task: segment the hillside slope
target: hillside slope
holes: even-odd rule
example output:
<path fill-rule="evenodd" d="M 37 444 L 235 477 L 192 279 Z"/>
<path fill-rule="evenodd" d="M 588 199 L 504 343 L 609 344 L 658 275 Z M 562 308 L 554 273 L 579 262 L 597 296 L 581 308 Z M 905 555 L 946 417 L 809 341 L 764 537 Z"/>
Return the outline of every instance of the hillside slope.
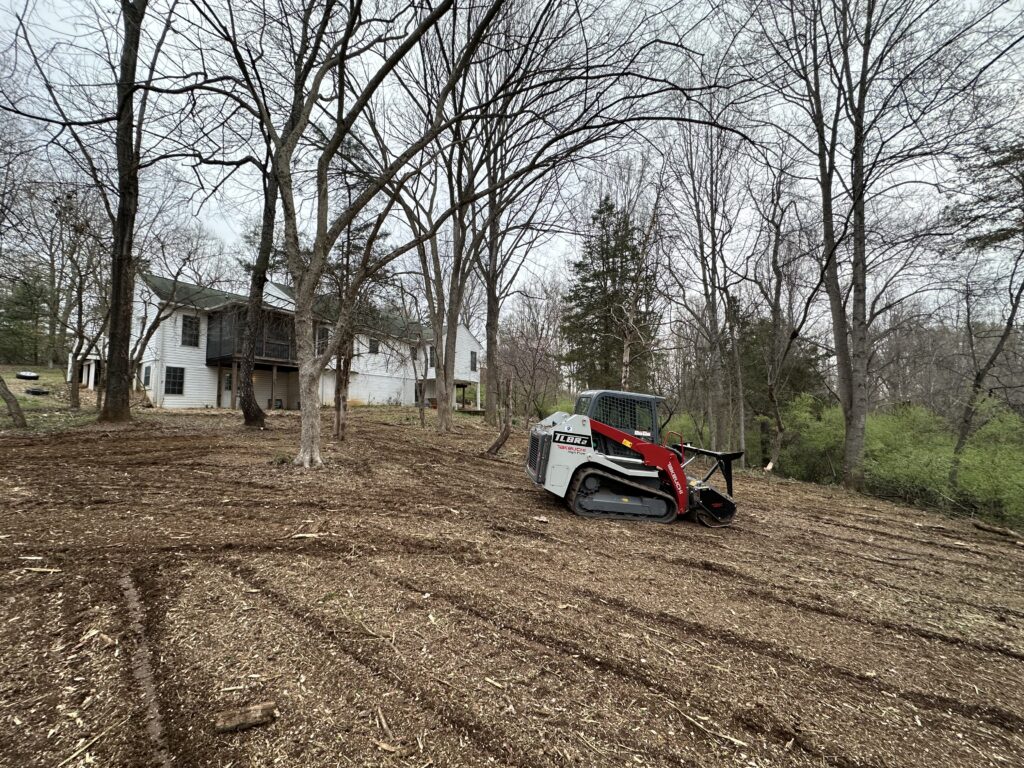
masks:
<path fill-rule="evenodd" d="M 570 516 L 557 500 L 531 486 L 521 467 L 522 437 L 501 462 L 480 457 L 492 434 L 469 419 L 449 438 L 418 429 L 404 410 L 357 410 L 347 444 L 326 449 L 327 469 L 302 473 L 284 463 L 298 436 L 294 414 L 273 414 L 268 432 L 245 432 L 232 415 L 145 413 L 129 428 L 85 428 L 57 435 L 0 437 L 0 551 L 4 560 L 0 622 L 0 765 L 73 765 L 213 765 L 806 766 L 1007 766 L 1024 764 L 1024 551 L 1011 540 L 932 514 L 800 483 L 739 479 L 737 524 L 727 529 L 588 521 Z M 221 710 L 266 700 L 277 702 L 277 722 L 239 734 L 217 735 L 212 724 Z"/>

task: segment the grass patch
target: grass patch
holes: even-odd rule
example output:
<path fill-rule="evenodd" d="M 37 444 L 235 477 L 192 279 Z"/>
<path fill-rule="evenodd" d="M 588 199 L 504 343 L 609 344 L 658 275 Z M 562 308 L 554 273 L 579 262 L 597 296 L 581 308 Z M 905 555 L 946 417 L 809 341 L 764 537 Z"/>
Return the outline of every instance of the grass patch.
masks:
<path fill-rule="evenodd" d="M 1024 527 L 1024 419 L 999 405 L 987 404 L 978 415 L 981 425 L 971 437 L 962 458 L 958 488 L 951 488 L 948 480 L 956 437 L 951 427 L 943 418 L 921 406 L 903 406 L 868 416 L 865 446 L 865 491 L 871 494 L 924 505 L 980 514 L 1017 527 Z M 787 433 L 779 469 L 780 473 L 801 480 L 820 483 L 839 482 L 842 462 L 843 420 L 839 406 L 825 406 L 806 395 L 793 402 L 787 415 Z"/>
<path fill-rule="evenodd" d="M 19 403 L 28 423 L 29 432 L 59 432 L 96 421 L 95 393 L 80 389 L 81 407 L 79 411 L 71 411 L 67 384 L 64 371 L 60 369 L 22 365 L 0 365 L 0 373 Z M 10 429 L 11 425 L 5 407 L 0 406 L 0 429 Z M 16 379 L 18 371 L 31 371 L 39 375 L 39 379 L 34 381 Z M 49 394 L 41 396 L 28 394 L 27 390 L 37 387 L 49 390 Z"/>

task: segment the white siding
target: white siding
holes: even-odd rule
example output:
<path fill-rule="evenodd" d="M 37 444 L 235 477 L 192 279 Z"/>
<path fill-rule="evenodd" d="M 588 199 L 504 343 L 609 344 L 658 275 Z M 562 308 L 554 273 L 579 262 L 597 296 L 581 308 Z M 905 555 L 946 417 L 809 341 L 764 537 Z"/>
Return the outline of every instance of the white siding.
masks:
<path fill-rule="evenodd" d="M 159 310 L 159 300 L 144 282 L 140 280 L 137 284 L 133 304 L 133 315 L 131 343 L 133 349 L 143 333 L 153 324 Z M 144 389 L 153 405 L 158 405 L 158 398 L 162 390 L 157 389 L 157 382 L 161 380 L 159 371 L 164 329 L 162 323 L 155 331 L 141 357 L 140 381 L 144 381 L 146 368 L 150 368 L 150 384 Z M 170 322 L 169 318 L 164 323 Z"/>
<path fill-rule="evenodd" d="M 278 370 L 276 381 L 273 381 L 272 371 L 264 370 L 255 370 L 253 377 L 254 389 L 258 405 L 265 410 L 270 409 L 271 391 L 275 401 L 280 400 L 283 409 L 297 409 L 299 404 L 298 383 L 298 372 Z M 230 402 L 222 401 L 222 405 L 227 406 Z"/>
<path fill-rule="evenodd" d="M 480 365 L 482 361 L 482 346 L 473 335 L 466 326 L 460 324 L 457 330 L 456 348 L 455 377 L 456 381 L 465 381 L 476 383 L 480 382 Z M 476 353 L 476 370 L 471 370 L 471 352 Z"/>
<path fill-rule="evenodd" d="M 352 371 L 362 374 L 403 377 L 413 378 L 413 368 L 411 360 L 412 350 L 410 343 L 382 339 L 378 339 L 378 352 L 370 353 L 370 336 L 358 335 L 354 343 L 354 353 Z M 422 374 L 422 364 L 419 370 Z"/>
<path fill-rule="evenodd" d="M 206 366 L 207 313 L 188 309 L 179 309 L 163 322 L 154 337 L 158 357 L 154 361 L 151 382 L 151 399 L 155 405 L 167 408 L 193 408 L 216 407 L 217 391 L 217 368 Z M 200 336 L 198 348 L 181 345 L 182 319 L 185 315 L 198 316 L 200 321 Z M 167 367 L 181 367 L 185 369 L 184 393 L 180 395 L 165 394 L 164 386 Z"/>
<path fill-rule="evenodd" d="M 460 324 L 457 329 L 454 377 L 457 383 L 480 383 L 480 368 L 483 361 L 483 347 L 466 326 Z M 433 366 L 427 370 L 427 379 L 436 380 L 436 370 Z M 471 370 L 471 352 L 476 352 L 477 360 L 476 370 Z M 440 344 L 444 343 L 443 338 Z"/>
<path fill-rule="evenodd" d="M 414 403 L 414 379 L 402 377 L 360 373 L 353 375 L 350 382 L 349 395 L 350 402 L 354 404 L 394 404 L 409 405 Z"/>
<path fill-rule="evenodd" d="M 218 388 L 224 385 L 224 377 L 218 382 L 218 368 L 206 365 L 207 313 L 190 309 L 176 309 L 156 330 L 142 358 L 142 368 L 150 367 L 150 384 L 146 391 L 154 405 L 167 408 L 201 408 L 218 406 Z M 349 393 L 350 402 L 370 404 L 414 404 L 416 375 L 412 364 L 410 342 L 379 339 L 379 352 L 370 354 L 370 337 L 362 335 L 356 338 Z M 458 383 L 479 383 L 479 369 L 482 362 L 482 346 L 464 325 L 460 325 L 457 332 L 455 378 Z M 133 342 L 152 320 L 157 309 L 157 302 L 148 287 L 142 284 L 137 291 L 133 308 Z M 282 400 L 286 410 L 300 406 L 297 372 L 278 371 L 273 397 Z M 200 317 L 200 338 L 198 348 L 181 345 L 182 318 L 186 314 Z M 271 397 L 271 371 L 257 370 L 254 374 L 255 394 L 261 407 L 266 408 Z M 163 393 L 167 367 L 185 368 L 184 395 L 171 395 Z M 426 378 L 428 396 L 434 396 L 436 373 L 432 367 L 425 371 L 428 343 L 418 349 L 416 368 L 420 378 Z M 329 369 L 321 375 L 320 400 L 325 406 L 333 403 L 335 380 L 334 370 Z M 269 284 L 266 303 L 287 308 L 290 300 L 285 292 Z M 220 408 L 230 408 L 231 392 L 221 389 Z M 477 353 L 477 371 L 470 370 L 471 352 Z M 221 377 L 231 370 L 230 366 L 222 366 Z"/>

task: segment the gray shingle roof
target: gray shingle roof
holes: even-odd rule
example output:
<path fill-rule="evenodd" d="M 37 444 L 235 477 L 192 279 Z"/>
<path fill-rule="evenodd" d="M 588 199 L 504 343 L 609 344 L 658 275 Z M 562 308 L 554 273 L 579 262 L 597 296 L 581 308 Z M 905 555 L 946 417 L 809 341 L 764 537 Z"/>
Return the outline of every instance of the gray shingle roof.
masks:
<path fill-rule="evenodd" d="M 247 304 L 248 296 L 196 285 L 151 274 L 144 274 L 143 279 L 160 300 L 207 311 L 235 304 Z M 429 326 L 404 317 L 402 313 L 394 309 L 374 308 L 358 321 L 362 332 L 392 338 L 433 340 L 433 334 Z M 329 295 L 323 295 L 317 298 L 314 309 L 325 321 L 337 317 L 337 299 Z M 294 301 L 294 290 L 289 286 L 274 282 L 273 286 Z M 280 307 L 265 304 L 267 309 L 282 311 Z"/>
<path fill-rule="evenodd" d="M 246 297 L 241 295 L 206 287 L 198 286 L 180 281 L 146 273 L 143 278 L 146 283 L 159 299 L 166 302 L 208 310 L 218 308 L 228 304 L 246 302 Z"/>

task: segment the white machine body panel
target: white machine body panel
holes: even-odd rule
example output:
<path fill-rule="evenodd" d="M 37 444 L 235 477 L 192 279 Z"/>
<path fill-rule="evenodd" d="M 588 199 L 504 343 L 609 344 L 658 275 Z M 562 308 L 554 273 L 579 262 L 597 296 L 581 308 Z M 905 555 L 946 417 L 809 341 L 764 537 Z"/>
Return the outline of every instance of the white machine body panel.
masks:
<path fill-rule="evenodd" d="M 595 441 L 590 425 L 590 418 L 586 415 L 557 412 L 535 425 L 532 432 L 537 435 L 548 435 L 551 439 L 543 485 L 545 489 L 559 496 L 564 497 L 575 472 L 582 464 L 590 464 L 621 472 L 624 467 L 628 467 L 630 476 L 634 478 L 658 477 L 658 470 L 645 467 L 640 459 L 628 459 L 620 457 L 614 460 L 595 450 Z"/>

